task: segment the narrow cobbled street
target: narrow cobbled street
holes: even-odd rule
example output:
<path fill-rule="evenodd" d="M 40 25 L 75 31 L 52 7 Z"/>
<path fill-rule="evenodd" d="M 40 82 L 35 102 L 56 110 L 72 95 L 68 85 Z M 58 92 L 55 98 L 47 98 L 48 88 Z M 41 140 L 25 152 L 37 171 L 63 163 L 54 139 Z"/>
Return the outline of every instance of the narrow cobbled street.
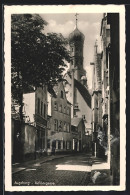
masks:
<path fill-rule="evenodd" d="M 90 172 L 91 164 L 91 160 L 89 155 L 80 154 L 77 155 L 69 156 L 63 157 L 65 158 L 54 159 L 50 161 L 42 163 L 36 163 L 29 166 L 26 169 L 19 172 L 13 174 L 12 182 L 12 186 L 13 185 L 19 186 L 17 185 L 25 186 L 29 185 L 33 186 L 37 185 L 39 186 L 43 186 L 48 185 L 46 186 L 53 185 L 60 186 L 65 185 L 74 186 L 87 186 L 90 181 L 90 177 L 91 171 Z"/>

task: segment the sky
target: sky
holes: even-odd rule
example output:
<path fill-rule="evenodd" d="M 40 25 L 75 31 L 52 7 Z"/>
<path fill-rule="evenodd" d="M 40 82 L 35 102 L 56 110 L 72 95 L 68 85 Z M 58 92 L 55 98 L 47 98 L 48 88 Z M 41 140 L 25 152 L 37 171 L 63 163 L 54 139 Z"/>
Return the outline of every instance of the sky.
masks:
<path fill-rule="evenodd" d="M 98 13 L 94 14 L 90 13 L 77 13 L 80 14 L 76 17 L 78 18 L 77 25 L 78 29 L 85 35 L 84 48 L 84 69 L 85 69 L 87 73 L 86 74 L 88 81 L 88 88 L 91 89 L 92 87 L 92 65 L 90 65 L 90 62 L 93 62 L 94 58 L 94 45 L 97 38 L 98 50 L 99 53 L 100 51 L 100 37 L 101 21 L 103 17 L 103 14 Z M 66 38 L 68 37 L 71 32 L 75 29 L 76 23 L 76 18 L 74 13 L 72 14 L 67 14 L 69 13 L 65 14 L 40 14 L 41 17 L 48 22 L 48 24 L 45 28 L 45 32 L 49 32 L 62 33 L 62 35 Z"/>

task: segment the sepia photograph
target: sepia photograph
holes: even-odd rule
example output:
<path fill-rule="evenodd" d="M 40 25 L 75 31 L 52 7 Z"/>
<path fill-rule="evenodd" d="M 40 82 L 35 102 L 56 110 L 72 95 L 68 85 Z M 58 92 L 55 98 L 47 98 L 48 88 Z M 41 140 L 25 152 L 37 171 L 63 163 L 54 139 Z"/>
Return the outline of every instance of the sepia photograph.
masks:
<path fill-rule="evenodd" d="M 4 44 L 5 60 L 5 189 L 12 191 L 76 191 L 81 190 L 85 191 L 89 190 L 93 191 L 98 189 L 103 190 L 125 190 L 125 179 L 126 175 L 125 170 L 125 133 L 126 129 L 125 124 L 125 30 L 125 11 L 124 6 L 77 5 L 69 6 L 5 6 L 4 15 L 5 21 L 4 26 L 5 40 Z"/>

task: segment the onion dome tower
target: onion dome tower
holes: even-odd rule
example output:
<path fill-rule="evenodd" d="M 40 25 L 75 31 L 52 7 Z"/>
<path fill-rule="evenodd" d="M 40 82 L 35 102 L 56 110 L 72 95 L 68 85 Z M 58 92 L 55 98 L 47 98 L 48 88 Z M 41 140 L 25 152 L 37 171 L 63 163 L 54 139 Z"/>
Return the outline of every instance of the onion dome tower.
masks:
<path fill-rule="evenodd" d="M 81 82 L 81 78 L 82 76 L 86 76 L 86 72 L 83 68 L 83 50 L 85 37 L 83 33 L 79 31 L 78 27 L 77 26 L 77 15 L 79 14 L 74 15 L 76 16 L 76 26 L 75 30 L 71 33 L 70 32 L 69 39 L 70 51 L 71 55 L 70 70 L 69 69 L 70 73 L 73 69 L 74 71 L 74 78 L 79 81 Z"/>

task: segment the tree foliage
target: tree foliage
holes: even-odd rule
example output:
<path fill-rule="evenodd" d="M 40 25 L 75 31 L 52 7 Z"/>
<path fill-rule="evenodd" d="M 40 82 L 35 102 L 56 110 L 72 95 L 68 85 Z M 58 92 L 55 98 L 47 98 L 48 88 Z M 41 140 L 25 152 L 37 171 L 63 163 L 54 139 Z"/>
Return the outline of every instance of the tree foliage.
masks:
<path fill-rule="evenodd" d="M 39 16 L 40 15 L 34 14 L 16 14 L 11 16 L 11 62 L 12 84 L 12 96 L 20 105 L 22 101 L 22 96 L 23 92 L 28 90 L 30 86 L 38 87 L 44 84 L 50 85 L 55 83 L 60 79 L 62 79 L 62 75 L 63 71 L 66 66 L 66 62 L 70 61 L 69 51 L 66 48 L 67 40 L 60 34 L 52 33 L 44 34 L 44 27 L 48 23 Z"/>

